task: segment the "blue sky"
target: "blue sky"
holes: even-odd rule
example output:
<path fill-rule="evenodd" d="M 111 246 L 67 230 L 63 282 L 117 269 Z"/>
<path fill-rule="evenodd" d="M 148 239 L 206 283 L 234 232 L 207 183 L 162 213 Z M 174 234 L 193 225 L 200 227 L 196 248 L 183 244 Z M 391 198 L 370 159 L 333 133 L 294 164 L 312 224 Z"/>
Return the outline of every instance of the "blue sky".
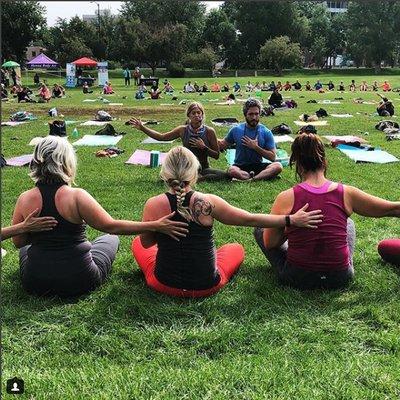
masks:
<path fill-rule="evenodd" d="M 47 22 L 49 26 L 53 26 L 55 24 L 58 17 L 69 19 L 77 14 L 80 18 L 84 14 L 95 14 L 98 5 L 93 2 L 87 1 L 41 1 L 39 2 L 47 8 Z M 100 9 L 109 9 L 113 13 L 117 13 L 122 3 L 121 1 L 97 1 L 100 5 Z M 209 10 L 218 6 L 224 2 L 214 1 L 204 1 L 204 2 Z"/>

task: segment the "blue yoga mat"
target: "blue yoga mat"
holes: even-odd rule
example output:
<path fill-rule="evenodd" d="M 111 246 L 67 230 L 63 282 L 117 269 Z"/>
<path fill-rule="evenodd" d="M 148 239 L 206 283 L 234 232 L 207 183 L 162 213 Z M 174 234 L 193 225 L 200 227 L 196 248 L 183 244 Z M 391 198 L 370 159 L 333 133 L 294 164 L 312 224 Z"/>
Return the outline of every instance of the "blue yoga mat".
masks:
<path fill-rule="evenodd" d="M 288 154 L 285 150 L 279 149 L 277 151 L 276 161 L 280 162 L 283 166 L 287 166 L 289 162 L 289 158 Z M 227 149 L 226 152 L 225 157 L 229 165 L 233 165 L 234 163 L 236 153 L 236 149 Z M 264 158 L 262 160 L 263 163 L 270 163 L 272 162 Z"/>
<path fill-rule="evenodd" d="M 379 150 L 368 150 L 361 148 L 356 147 L 343 144 L 341 144 L 335 147 L 351 159 L 356 162 L 363 162 L 378 163 L 380 164 L 394 162 L 400 161 L 396 157 L 385 151 Z"/>
<path fill-rule="evenodd" d="M 122 138 L 122 135 L 117 136 L 99 135 L 84 135 L 82 138 L 72 144 L 75 146 L 113 146 L 117 144 Z"/>

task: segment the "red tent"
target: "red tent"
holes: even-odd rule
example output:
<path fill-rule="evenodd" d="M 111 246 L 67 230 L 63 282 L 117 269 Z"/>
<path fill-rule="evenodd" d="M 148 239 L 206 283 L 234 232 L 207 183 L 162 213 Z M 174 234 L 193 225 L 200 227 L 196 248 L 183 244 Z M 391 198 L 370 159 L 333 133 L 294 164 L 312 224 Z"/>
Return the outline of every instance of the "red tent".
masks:
<path fill-rule="evenodd" d="M 87 57 L 83 57 L 81 58 L 76 60 L 71 63 L 74 64 L 77 66 L 83 67 L 86 66 L 93 67 L 97 66 L 97 62 Z"/>

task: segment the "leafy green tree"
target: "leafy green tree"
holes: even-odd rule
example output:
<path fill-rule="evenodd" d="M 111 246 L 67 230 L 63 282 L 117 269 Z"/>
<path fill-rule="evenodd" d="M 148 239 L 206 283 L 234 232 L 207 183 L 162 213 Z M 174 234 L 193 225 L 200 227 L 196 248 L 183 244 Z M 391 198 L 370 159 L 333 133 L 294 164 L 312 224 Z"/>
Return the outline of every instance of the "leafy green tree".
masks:
<path fill-rule="evenodd" d="M 152 70 L 153 76 L 158 65 L 163 63 L 167 65 L 172 61 L 180 60 L 186 50 L 187 39 L 188 31 L 187 27 L 181 24 L 170 25 L 170 24 L 157 28 L 137 19 L 126 20 L 122 16 L 114 33 L 114 38 L 112 46 L 112 58 L 116 59 L 124 63 L 128 63 L 133 60 L 147 64 Z"/>
<path fill-rule="evenodd" d="M 75 16 L 69 20 L 59 18 L 54 26 L 49 28 L 46 36 L 46 40 L 45 44 L 48 50 L 50 55 L 54 57 L 62 65 L 75 59 L 84 56 L 90 57 L 94 56 L 92 49 L 98 38 L 98 33 L 95 26 L 92 24 L 81 20 L 79 17 Z"/>
<path fill-rule="evenodd" d="M 327 45 L 327 41 L 325 37 L 323 36 L 319 36 L 314 39 L 310 49 L 313 59 L 314 62 L 317 67 L 322 68 L 324 65 L 326 61 L 327 51 L 328 53 Z"/>
<path fill-rule="evenodd" d="M 232 22 L 230 22 L 225 12 L 221 9 L 214 9 L 206 17 L 204 29 L 202 37 L 202 41 L 210 45 L 215 51 L 221 59 L 226 58 L 228 53 L 232 50 L 237 40 L 237 35 L 235 27 Z"/>
<path fill-rule="evenodd" d="M 218 60 L 217 54 L 215 52 L 211 47 L 205 47 L 199 51 L 192 53 L 188 53 L 184 58 L 183 63 L 185 67 L 190 67 L 196 69 L 204 69 L 212 71 L 215 64 Z"/>
<path fill-rule="evenodd" d="M 240 33 L 239 37 L 240 45 L 240 51 L 241 65 L 252 68 L 256 66 L 260 47 L 269 39 L 280 36 L 288 36 L 289 38 L 298 42 L 302 42 L 307 34 L 307 19 L 301 15 L 299 11 L 293 2 L 285 1 L 254 1 L 250 2 L 243 0 L 232 0 L 224 3 L 222 8 Z"/>
<path fill-rule="evenodd" d="M 290 68 L 300 66 L 302 54 L 299 43 L 294 43 L 290 41 L 289 37 L 285 36 L 280 36 L 273 39 L 267 40 L 265 44 L 261 47 L 259 59 L 263 67 L 274 69 L 278 75 L 282 75 L 283 68 Z"/>
<path fill-rule="evenodd" d="M 36 1 L 3 1 L 1 5 L 1 37 L 2 53 L 3 59 L 13 59 L 23 63 L 25 56 L 26 49 L 30 42 L 36 39 L 39 31 L 45 24 L 45 17 L 44 19 L 45 8 Z"/>
<path fill-rule="evenodd" d="M 167 25 L 175 25 L 180 24 L 186 26 L 190 33 L 186 38 L 187 42 L 186 47 L 191 50 L 194 51 L 199 44 L 200 38 L 203 31 L 206 11 L 205 5 L 196 0 L 133 0 L 124 2 L 121 8 L 121 16 L 128 19 L 139 19 L 142 23 L 147 23 L 152 31 L 158 31 Z"/>
<path fill-rule="evenodd" d="M 348 41 L 347 50 L 353 59 L 358 59 L 362 53 L 365 61 L 370 60 L 374 65 L 377 72 L 380 70 L 382 61 L 389 60 L 397 50 L 400 37 L 400 3 L 393 1 L 350 1 L 346 17 Z"/>

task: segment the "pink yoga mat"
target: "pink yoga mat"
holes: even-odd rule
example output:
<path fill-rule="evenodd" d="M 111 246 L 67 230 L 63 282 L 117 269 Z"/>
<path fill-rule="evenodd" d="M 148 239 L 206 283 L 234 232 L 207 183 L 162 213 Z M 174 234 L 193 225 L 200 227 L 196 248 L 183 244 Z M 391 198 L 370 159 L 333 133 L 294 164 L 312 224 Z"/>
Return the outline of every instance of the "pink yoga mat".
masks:
<path fill-rule="evenodd" d="M 26 154 L 28 155 L 23 155 L 11 158 L 6 160 L 8 166 L 19 166 L 17 167 L 28 165 L 31 161 L 33 157 L 33 154 Z"/>
<path fill-rule="evenodd" d="M 125 163 L 127 164 L 131 164 L 149 166 L 150 164 L 150 151 L 142 150 L 135 150 L 135 151 L 131 156 Z M 159 161 L 159 162 L 161 166 L 166 156 L 166 153 L 164 153 L 160 152 Z"/>

